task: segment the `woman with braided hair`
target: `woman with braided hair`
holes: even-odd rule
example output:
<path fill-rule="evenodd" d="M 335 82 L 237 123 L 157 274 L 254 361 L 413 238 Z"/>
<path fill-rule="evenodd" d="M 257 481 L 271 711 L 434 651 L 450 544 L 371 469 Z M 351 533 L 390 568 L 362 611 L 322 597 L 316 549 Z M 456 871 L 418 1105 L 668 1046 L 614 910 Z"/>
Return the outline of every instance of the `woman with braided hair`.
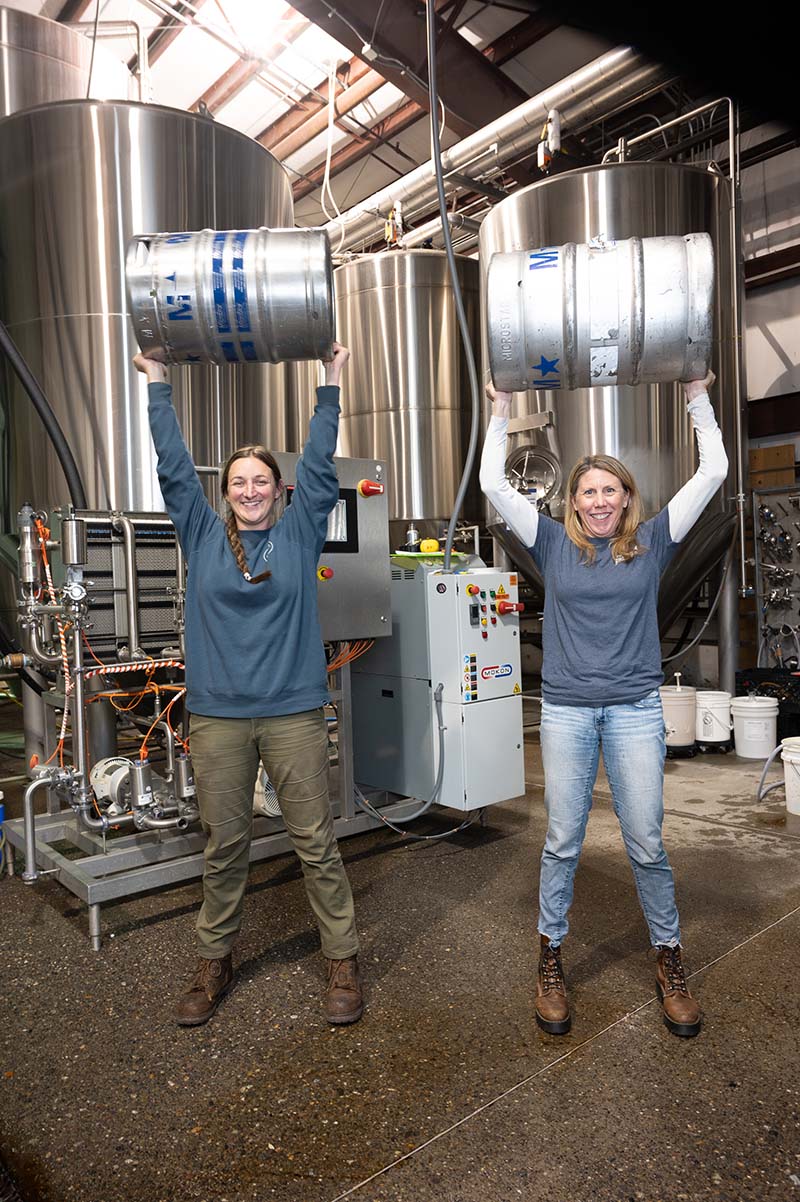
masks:
<path fill-rule="evenodd" d="M 327 533 L 327 519 L 340 494 L 333 457 L 338 431 L 340 374 L 349 357 L 349 350 L 334 342 L 332 359 L 324 363 L 326 384 L 317 389 L 317 404 L 297 470 L 291 505 L 281 512 L 285 488 L 275 458 L 261 445 L 234 450 L 223 470 L 220 487 L 229 512 L 223 521 L 209 505 L 177 423 L 164 364 L 139 353 L 133 364 L 148 377 L 150 428 L 156 450 L 161 491 L 187 560 L 186 679 L 192 758 L 201 818 L 207 836 L 202 903 L 196 926 L 199 960 L 195 975 L 177 1002 L 176 1021 L 184 1026 L 206 1023 L 235 982 L 231 951 L 240 926 L 249 864 L 253 795 L 261 763 L 276 789 L 285 825 L 302 867 L 308 899 L 318 923 L 327 970 L 325 1017 L 334 1024 L 357 1022 L 363 1010 L 352 894 L 335 838 L 327 787 L 328 751 L 323 707 L 328 698 L 326 664 L 318 617 L 316 567 Z"/>

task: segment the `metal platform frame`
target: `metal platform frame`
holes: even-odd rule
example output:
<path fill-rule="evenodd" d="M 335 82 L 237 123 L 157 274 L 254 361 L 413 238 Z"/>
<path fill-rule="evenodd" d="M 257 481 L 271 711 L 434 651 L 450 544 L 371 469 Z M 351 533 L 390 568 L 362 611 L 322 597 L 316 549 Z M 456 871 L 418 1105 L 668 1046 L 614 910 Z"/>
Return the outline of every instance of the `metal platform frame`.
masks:
<path fill-rule="evenodd" d="M 101 950 L 101 907 L 103 903 L 200 878 L 203 874 L 205 837 L 201 830 L 182 832 L 139 832 L 104 840 L 103 835 L 83 828 L 77 815 L 70 809 L 35 817 L 35 859 L 41 875 L 50 875 L 88 906 L 89 935 L 93 951 Z M 336 838 L 358 834 L 381 825 L 381 821 L 358 809 L 355 802 L 352 742 L 352 713 L 349 663 L 337 671 L 338 687 L 330 689 L 331 701 L 338 705 L 338 770 L 334 770 L 331 797 Z M 249 863 L 256 863 L 292 851 L 292 844 L 280 818 L 255 817 Z M 3 823 L 9 845 L 24 854 L 25 838 L 22 818 Z M 394 820 L 408 815 L 420 803 L 409 797 L 382 809 L 383 815 Z M 55 847 L 62 842 L 84 854 L 73 859 Z M 13 855 L 9 859 L 9 874 L 14 876 Z"/>

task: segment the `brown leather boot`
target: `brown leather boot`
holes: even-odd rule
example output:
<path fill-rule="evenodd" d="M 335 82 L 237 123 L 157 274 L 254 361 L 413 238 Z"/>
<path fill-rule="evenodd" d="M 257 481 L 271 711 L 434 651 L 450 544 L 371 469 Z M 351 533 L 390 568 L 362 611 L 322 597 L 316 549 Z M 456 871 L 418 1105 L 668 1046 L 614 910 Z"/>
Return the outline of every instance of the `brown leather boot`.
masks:
<path fill-rule="evenodd" d="M 327 977 L 327 984 L 325 1000 L 325 1017 L 329 1023 L 341 1025 L 357 1022 L 363 1013 L 363 998 L 359 967 L 357 957 L 353 956 L 342 960 L 326 959 Z"/>
<path fill-rule="evenodd" d="M 691 994 L 686 983 L 680 946 L 662 946 L 658 949 L 656 981 L 657 992 L 663 1008 L 665 1024 L 672 1033 L 682 1037 L 689 1038 L 696 1036 L 701 1028 L 701 1012 L 698 1004 Z"/>
<path fill-rule="evenodd" d="M 561 948 L 550 946 L 549 937 L 542 935 L 538 973 L 535 1006 L 535 1014 L 537 1023 L 546 1033 L 558 1035 L 567 1033 L 572 1025 L 561 960 Z"/>
<path fill-rule="evenodd" d="M 179 1025 L 188 1026 L 202 1025 L 210 1019 L 227 993 L 232 989 L 235 982 L 235 976 L 232 965 L 232 954 L 218 959 L 199 959 L 197 969 L 193 979 L 179 998 L 175 1011 L 175 1019 Z"/>

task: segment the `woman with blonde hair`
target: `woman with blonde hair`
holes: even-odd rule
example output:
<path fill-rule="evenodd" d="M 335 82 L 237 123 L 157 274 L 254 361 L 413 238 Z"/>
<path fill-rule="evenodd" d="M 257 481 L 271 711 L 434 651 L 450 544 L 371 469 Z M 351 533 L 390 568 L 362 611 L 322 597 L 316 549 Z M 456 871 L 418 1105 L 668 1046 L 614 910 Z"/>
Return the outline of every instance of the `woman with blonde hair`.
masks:
<path fill-rule="evenodd" d="M 683 384 L 697 441 L 699 465 L 696 473 L 657 515 L 645 521 L 641 497 L 631 473 L 617 459 L 606 455 L 585 456 L 572 468 L 568 482 L 564 525 L 541 513 L 508 483 L 505 473 L 505 447 L 512 394 L 487 390 L 494 406 L 484 445 L 480 478 L 483 491 L 506 523 L 529 550 L 545 581 L 541 738 L 548 828 L 541 863 L 538 924 L 540 951 L 535 1010 L 538 1025 L 549 1034 L 565 1034 L 572 1024 L 561 959 L 561 944 L 567 933 L 574 878 L 590 812 L 601 747 L 614 805 L 652 944 L 657 950 L 656 982 L 667 1027 L 675 1035 L 690 1037 L 700 1032 L 701 1012 L 686 983 L 672 871 L 662 841 L 665 732 L 659 688 L 663 680 L 657 610 L 660 577 L 682 541 L 726 477 L 728 464 L 720 432 L 707 393 L 715 378 L 711 372 L 705 380 Z"/>

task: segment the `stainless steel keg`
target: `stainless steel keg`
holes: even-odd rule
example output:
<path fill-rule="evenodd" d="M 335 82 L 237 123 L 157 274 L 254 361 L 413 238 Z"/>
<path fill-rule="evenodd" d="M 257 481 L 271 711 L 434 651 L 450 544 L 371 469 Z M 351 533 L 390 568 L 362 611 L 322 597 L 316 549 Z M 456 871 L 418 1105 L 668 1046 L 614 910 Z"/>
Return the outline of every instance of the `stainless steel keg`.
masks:
<path fill-rule="evenodd" d="M 211 363 L 276 362 L 330 357 L 334 333 L 334 307 L 331 253 L 327 235 L 320 230 L 262 228 L 257 230 L 180 232 L 136 236 L 129 244 L 126 261 L 126 277 L 129 311 L 140 348 L 145 352 L 160 350 L 168 363 Z"/>
<path fill-rule="evenodd" d="M 714 283 L 714 256 L 712 240 L 706 232 L 681 236 L 603 240 L 495 254 L 490 261 L 487 285 L 488 340 L 491 372 L 496 389 L 511 391 L 657 383 L 703 378 L 708 373 L 712 352 Z"/>

